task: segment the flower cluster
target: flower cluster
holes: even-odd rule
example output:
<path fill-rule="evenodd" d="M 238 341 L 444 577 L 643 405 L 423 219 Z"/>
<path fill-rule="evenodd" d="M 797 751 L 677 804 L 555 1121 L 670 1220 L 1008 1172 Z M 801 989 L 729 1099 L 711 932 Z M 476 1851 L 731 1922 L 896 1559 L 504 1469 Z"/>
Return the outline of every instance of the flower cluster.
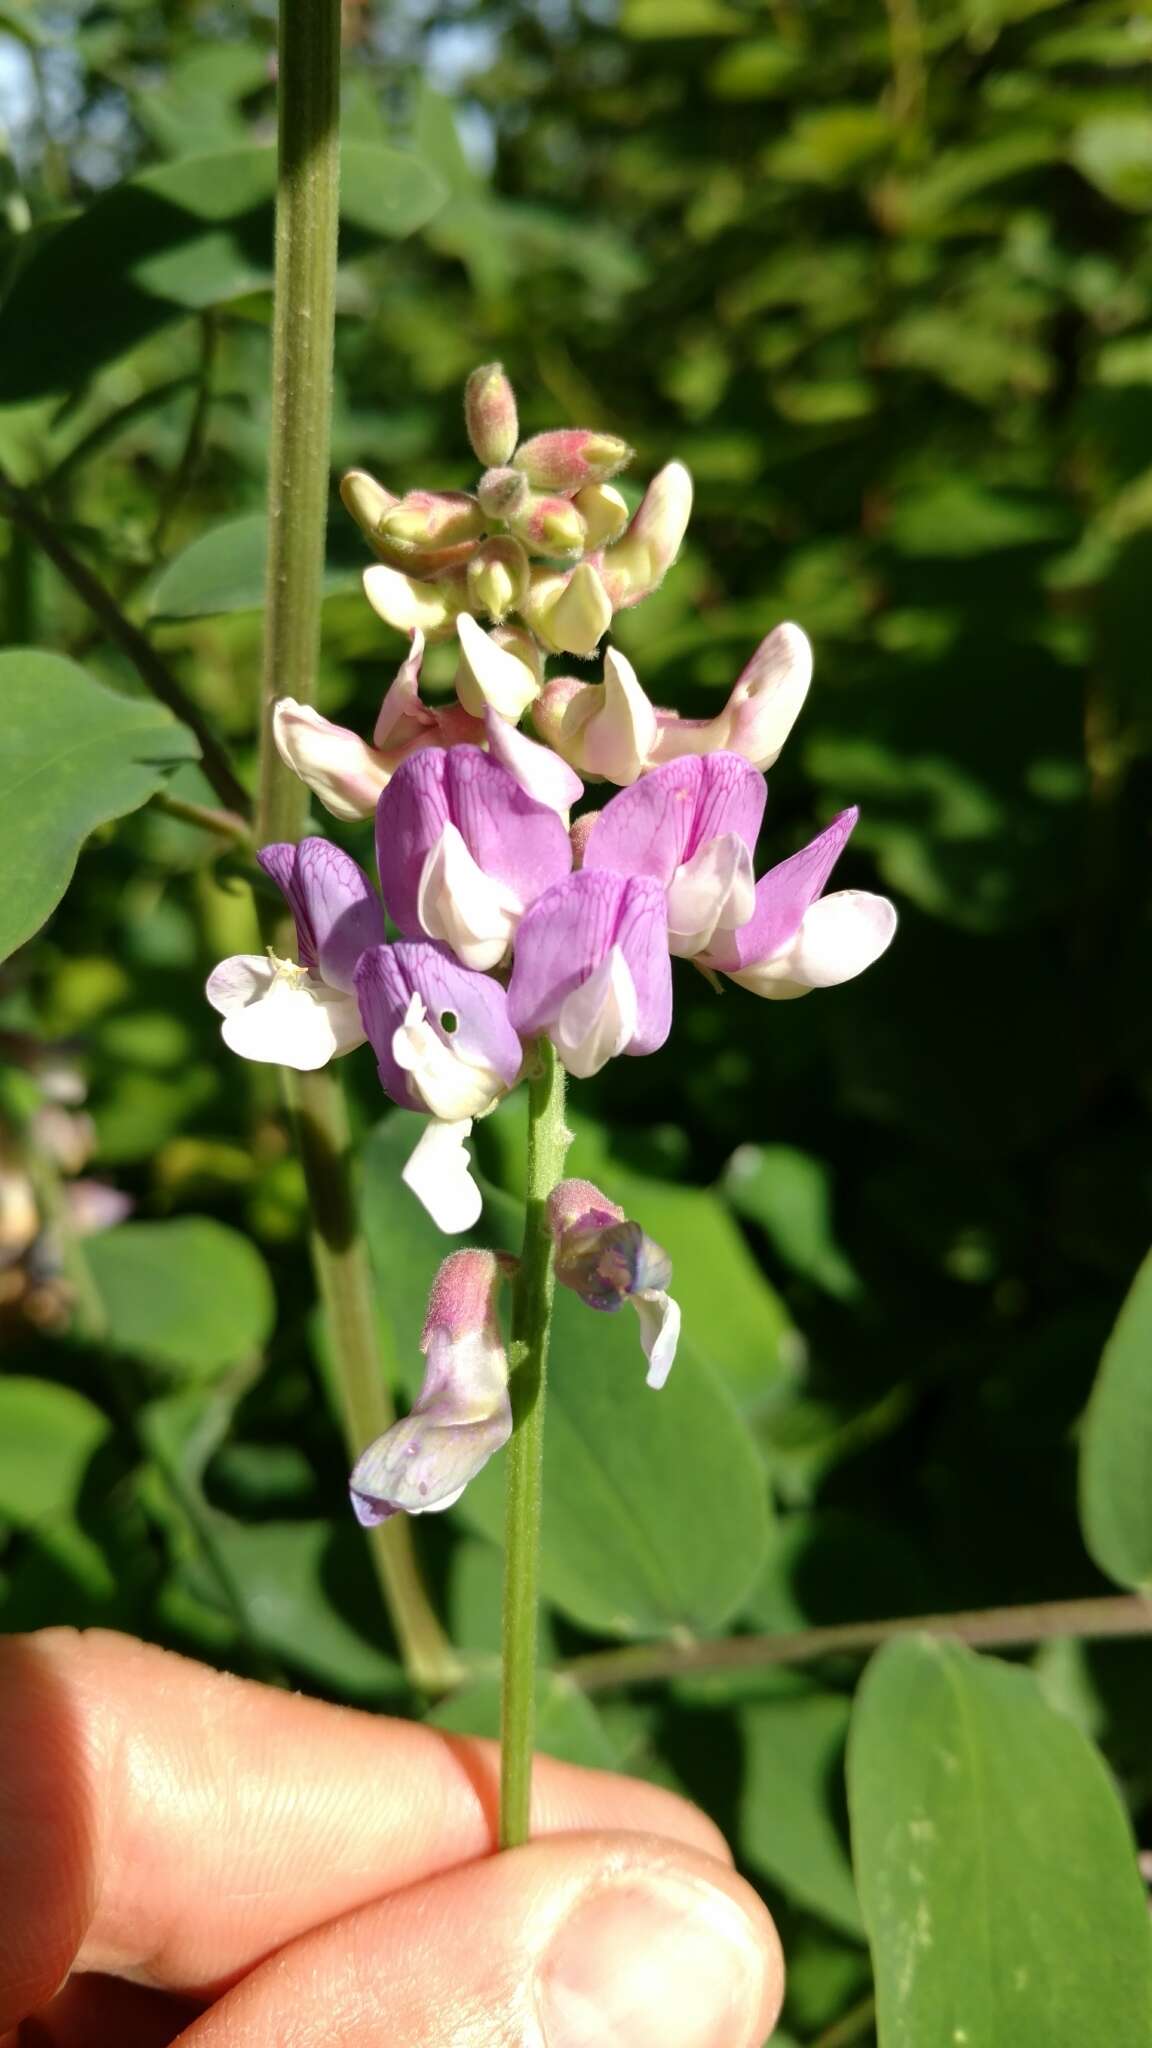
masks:
<path fill-rule="evenodd" d="M 756 879 L 755 855 L 772 766 L 803 704 L 811 678 L 811 649 L 799 627 L 778 625 L 752 657 L 716 718 L 696 721 L 654 705 L 620 652 L 606 650 L 601 681 L 543 676 L 550 653 L 591 654 L 617 610 L 654 590 L 678 552 L 691 504 L 691 481 L 678 463 L 659 472 L 632 517 L 611 481 L 632 455 L 617 437 L 578 429 L 541 434 L 519 445 L 515 396 L 495 364 L 472 374 L 464 403 L 470 441 L 485 469 L 474 494 L 414 492 L 398 500 L 358 471 L 344 481 L 344 498 L 382 559 L 364 574 L 369 601 L 411 641 L 368 741 L 286 698 L 275 708 L 274 731 L 280 754 L 338 819 L 374 818 L 379 891 L 352 857 L 321 837 L 264 848 L 258 858 L 294 913 L 297 959 L 242 955 L 221 963 L 207 984 L 228 1044 L 241 1055 L 309 1070 L 368 1040 L 387 1096 L 430 1120 L 403 1176 L 445 1232 L 469 1229 L 482 1207 L 464 1144 L 474 1124 L 517 1085 L 543 1036 L 572 1076 L 589 1078 L 614 1058 L 656 1052 L 671 1031 L 674 957 L 773 1000 L 796 997 L 859 975 L 891 942 L 896 914 L 886 899 L 853 889 L 823 893 L 858 816 L 845 810 L 809 843 Z M 414 1414 L 363 1455 L 352 1486 L 362 1520 L 444 1506 L 508 1434 L 507 1372 L 494 1305 L 505 1262 L 471 1251 L 448 1258 L 435 1287 L 424 1337 L 429 1372 Z M 636 1307 L 652 1386 L 664 1384 L 679 1328 L 665 1256 L 596 1188 L 570 1181 L 555 1192 L 550 1213 L 559 1279 L 596 1310 Z M 455 703 L 434 708 L 419 693 L 425 637 L 453 634 L 459 647 Z M 586 779 L 617 785 L 616 795 L 572 822 Z"/>

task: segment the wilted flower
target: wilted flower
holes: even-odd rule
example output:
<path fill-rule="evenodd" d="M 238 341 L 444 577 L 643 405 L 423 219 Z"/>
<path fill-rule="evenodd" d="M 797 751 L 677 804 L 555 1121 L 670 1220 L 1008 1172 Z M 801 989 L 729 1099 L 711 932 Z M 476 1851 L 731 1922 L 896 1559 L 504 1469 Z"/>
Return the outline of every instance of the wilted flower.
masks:
<path fill-rule="evenodd" d="M 649 1363 L 647 1383 L 657 1389 L 664 1385 L 675 1359 L 681 1320 L 679 1307 L 666 1292 L 672 1269 L 667 1254 L 592 1183 L 574 1178 L 559 1184 L 549 1197 L 548 1214 L 555 1247 L 556 1281 L 574 1291 L 592 1309 L 611 1312 L 630 1302 L 639 1316 L 642 1347 Z"/>
<path fill-rule="evenodd" d="M 609 872 L 580 870 L 543 893 L 521 922 L 508 994 L 509 1016 L 514 1028 L 525 1038 L 547 1033 L 569 1073 L 586 1079 L 619 1054 L 643 1055 L 657 1050 L 666 1040 L 671 1026 L 671 976 L 663 889 L 648 877 L 621 877 Z"/>
<path fill-rule="evenodd" d="M 767 873 L 756 886 L 753 915 L 739 930 L 718 932 L 698 964 L 724 974 L 755 994 L 775 999 L 795 998 L 815 988 L 835 986 L 860 974 L 887 950 L 896 929 L 896 911 L 887 898 L 853 889 L 822 897 L 821 892 L 857 820 L 859 811 L 854 807 L 839 814 L 815 840 Z"/>
<path fill-rule="evenodd" d="M 444 1510 L 458 1500 L 468 1482 L 510 1437 L 512 1420 L 507 1387 L 508 1365 L 499 1328 L 497 1296 L 506 1261 L 488 1251 L 464 1250 L 451 1255 L 442 1263 L 432 1289 L 420 1345 L 428 1363 L 421 1392 L 409 1416 L 396 1424 L 364 1451 L 351 1474 L 350 1489 L 354 1511 L 363 1526 L 373 1526 L 402 1511 L 414 1514 Z"/>
<path fill-rule="evenodd" d="M 207 983 L 208 1000 L 223 1017 L 222 1038 L 233 1051 L 250 1060 L 282 1064 L 303 1071 L 316 1069 L 365 1041 L 355 992 L 355 968 L 363 951 L 384 939 L 384 913 L 369 879 L 354 860 L 323 838 L 307 838 L 297 845 L 279 844 L 261 849 L 258 860 L 286 897 L 296 924 L 298 963 L 271 954 L 231 956 L 215 968 Z"/>

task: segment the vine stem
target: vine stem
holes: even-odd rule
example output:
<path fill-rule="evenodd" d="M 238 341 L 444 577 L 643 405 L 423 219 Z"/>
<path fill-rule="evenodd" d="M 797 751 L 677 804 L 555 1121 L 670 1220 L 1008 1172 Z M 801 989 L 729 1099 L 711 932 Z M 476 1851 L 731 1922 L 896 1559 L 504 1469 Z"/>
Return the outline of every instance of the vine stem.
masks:
<path fill-rule="evenodd" d="M 1099 1640 L 1152 1636 L 1152 1598 L 1139 1595 L 1117 1595 L 826 1626 L 793 1633 L 740 1636 L 722 1640 L 643 1644 L 571 1658 L 563 1668 L 565 1675 L 586 1690 L 606 1690 L 693 1674 L 808 1663 L 828 1655 L 865 1653 L 900 1635 L 923 1634 L 956 1639 L 973 1646 L 1008 1649 L 1059 1638 Z"/>
<path fill-rule="evenodd" d="M 536 1071 L 529 1082 L 527 1201 L 524 1238 L 514 1293 L 509 1387 L 514 1428 L 506 1456 L 506 1490 L 501 1741 L 500 1846 L 509 1849 L 529 1838 L 533 1748 L 535 1739 L 539 1569 L 546 1379 L 554 1286 L 553 1243 L 547 1213 L 548 1197 L 560 1179 L 571 1138 L 565 1124 L 565 1072 L 547 1039 L 535 1045 Z"/>
<path fill-rule="evenodd" d="M 281 0 L 279 27 L 278 161 L 268 542 L 256 844 L 299 839 L 306 827 L 309 798 L 307 788 L 281 763 L 271 735 L 271 706 L 284 693 L 305 704 L 315 701 L 327 505 L 339 185 L 340 0 Z M 341 1421 L 350 1450 L 357 1452 L 395 1419 L 385 1380 L 370 1267 L 353 1193 L 347 1104 L 338 1075 L 326 1069 L 285 1077 L 308 1192 L 312 1259 L 326 1316 Z M 371 1553 L 409 1677 L 420 1689 L 438 1693 L 458 1682 L 462 1670 L 426 1594 L 407 1520 L 398 1516 L 372 1533 Z"/>

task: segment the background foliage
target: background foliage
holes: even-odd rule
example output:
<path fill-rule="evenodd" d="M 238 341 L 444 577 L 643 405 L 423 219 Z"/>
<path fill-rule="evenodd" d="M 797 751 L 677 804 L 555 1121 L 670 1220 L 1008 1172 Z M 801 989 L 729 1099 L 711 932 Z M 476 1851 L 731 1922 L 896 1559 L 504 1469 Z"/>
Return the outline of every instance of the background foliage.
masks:
<path fill-rule="evenodd" d="M 347 0 L 344 222 L 333 469 L 362 463 L 395 488 L 469 480 L 458 387 L 474 362 L 502 356 L 522 395 L 526 429 L 584 421 L 628 436 L 646 473 L 678 454 L 699 484 L 688 549 L 661 594 L 621 618 L 619 638 L 655 699 L 706 712 L 777 619 L 798 618 L 818 649 L 814 694 L 770 784 L 769 845 L 776 860 L 848 801 L 863 805 L 848 880 L 893 894 L 903 923 L 893 952 L 860 983 L 802 1004 L 767 1006 L 680 975 L 671 1048 L 582 1087 L 576 1170 L 596 1176 L 673 1254 L 688 1353 L 657 1404 L 615 1326 L 561 1318 L 544 1570 L 554 1659 L 688 1628 L 765 1630 L 1076 1595 L 1152 1583 L 1152 1297 L 1147 1267 L 1114 1338 L 1076 1462 L 1095 1365 L 1149 1238 L 1148 811 L 1152 764 L 1145 595 L 1152 576 L 1152 12 L 1144 0 L 556 0 L 381 11 Z M 305 1213 L 272 1074 L 224 1055 L 200 989 L 214 959 L 253 944 L 248 871 L 238 853 L 150 798 L 213 802 L 187 729 L 164 713 L 17 516 L 2 561 L 5 641 L 55 652 L 0 655 L 5 966 L 0 972 L 4 1126 L 0 1159 L 0 1614 L 6 1627 L 107 1622 L 283 1683 L 413 1712 L 346 1497 L 339 1427 L 320 1402 L 325 1351 L 301 1252 Z M 853 1882 L 842 1769 L 859 1659 L 593 1695 L 548 1681 L 546 1746 L 679 1782 L 717 1814 L 780 1917 L 792 1969 L 785 2039 L 1126 2046 L 1152 2030 L 1152 1955 L 1116 1786 L 1142 1840 L 1152 1840 L 1152 1644 L 1047 1644 L 1024 1672 L 922 1644 L 886 1649 L 866 1679 L 852 1729 Z M 267 428 L 273 23 L 263 8 L 112 0 L 0 16 L 2 259 L 0 465 L 146 633 L 245 771 L 253 766 Z M 419 1544 L 475 1680 L 435 1713 L 447 1726 L 493 1726 L 499 1472 L 490 1472 Z M 388 1355 L 410 1387 L 417 1319 L 438 1250 L 395 1188 L 396 1131 L 364 1060 L 350 1062 Z M 336 506 L 325 617 L 323 708 L 366 731 L 401 649 L 357 594 L 361 546 Z M 515 1231 L 518 1107 L 481 1131 L 497 1226 Z M 987 2003 L 975 2010 L 952 1965 L 991 1920 Z M 957 1780 L 932 1764 L 956 1723 Z"/>

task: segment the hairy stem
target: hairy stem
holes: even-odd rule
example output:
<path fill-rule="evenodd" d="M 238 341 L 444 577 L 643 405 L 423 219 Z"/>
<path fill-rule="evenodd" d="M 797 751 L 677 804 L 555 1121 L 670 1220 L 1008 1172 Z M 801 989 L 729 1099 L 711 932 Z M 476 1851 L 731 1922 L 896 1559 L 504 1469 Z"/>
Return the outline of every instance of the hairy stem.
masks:
<path fill-rule="evenodd" d="M 308 816 L 309 791 L 280 761 L 271 737 L 270 706 L 280 694 L 315 700 L 326 517 L 338 212 L 340 0 L 282 0 L 279 30 L 279 152 L 272 380 L 273 418 L 269 465 L 269 526 L 257 843 L 300 838 Z M 312 1259 L 327 1321 L 343 1429 L 355 1453 L 394 1419 L 383 1370 L 370 1269 L 352 1190 L 347 1107 L 338 1075 L 324 1071 L 286 1076 L 289 1102 L 294 1118 L 309 1198 Z M 428 1691 L 445 1690 L 459 1679 L 459 1664 L 435 1616 L 419 1573 L 409 1523 L 400 1516 L 373 1532 L 371 1554 L 412 1683 Z"/>
<path fill-rule="evenodd" d="M 193 732 L 200 746 L 202 771 L 224 805 L 245 817 L 250 811 L 249 795 L 233 769 L 228 753 L 202 713 L 151 642 L 122 609 L 115 596 L 73 550 L 51 518 L 29 494 L 0 472 L 0 496 L 14 522 L 32 537 L 91 612 L 111 642 L 127 656 L 151 693 Z"/>
<path fill-rule="evenodd" d="M 1152 1635 L 1152 1598 L 1135 1595 L 1094 1597 L 1013 1607 L 919 1616 L 821 1627 L 787 1634 L 751 1635 L 716 1641 L 640 1645 L 575 1657 L 564 1667 L 566 1675 L 587 1690 L 604 1690 L 696 1673 L 807 1663 L 832 1654 L 866 1653 L 898 1635 L 923 1634 L 953 1638 L 977 1647 L 1012 1648 L 1060 1637 L 1103 1639 Z"/>
<path fill-rule="evenodd" d="M 535 1732 L 537 1637 L 546 1376 L 554 1285 L 552 1239 L 547 1216 L 547 1199 L 560 1179 L 571 1138 L 565 1124 L 565 1073 L 547 1039 L 536 1045 L 538 1071 L 530 1081 L 526 1222 L 513 1306 L 510 1387 L 514 1431 L 507 1450 L 503 1632 L 503 1665 L 500 1842 L 505 1849 L 525 1842 L 529 1837 L 532 1760 Z"/>

